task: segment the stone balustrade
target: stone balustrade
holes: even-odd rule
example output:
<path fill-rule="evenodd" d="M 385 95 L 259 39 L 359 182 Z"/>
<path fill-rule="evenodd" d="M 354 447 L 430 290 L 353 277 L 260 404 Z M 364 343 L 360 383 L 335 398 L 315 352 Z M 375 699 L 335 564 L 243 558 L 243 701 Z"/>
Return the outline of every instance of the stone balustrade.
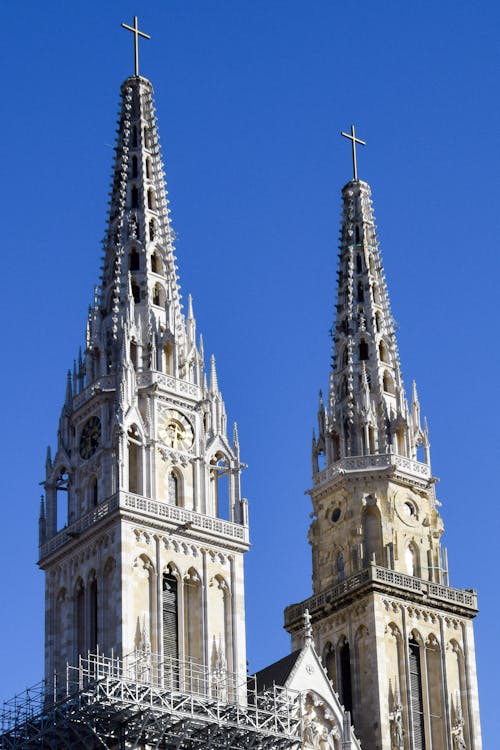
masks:
<path fill-rule="evenodd" d="M 50 539 L 40 547 L 40 560 L 72 539 L 79 536 L 89 527 L 110 515 L 117 510 L 124 511 L 135 511 L 142 515 L 180 525 L 187 525 L 195 531 L 207 532 L 213 535 L 222 537 L 226 542 L 232 540 L 236 543 L 249 545 L 249 533 L 248 526 L 206 515 L 184 508 L 135 494 L 122 491 L 103 501 L 95 508 L 58 532 Z"/>
<path fill-rule="evenodd" d="M 427 480 L 431 479 L 431 474 L 430 467 L 426 464 L 406 457 L 391 453 L 385 454 L 347 457 L 339 460 L 325 469 L 317 473 L 313 477 L 313 486 L 316 488 L 337 477 L 343 474 L 353 472 L 360 472 L 372 470 L 381 470 L 393 467 L 398 471 Z"/>
<path fill-rule="evenodd" d="M 458 589 L 446 586 L 371 564 L 370 566 L 349 577 L 323 592 L 299 603 L 287 607 L 285 611 L 285 626 L 291 626 L 295 623 L 302 623 L 303 614 L 307 608 L 312 615 L 316 611 L 335 604 L 335 600 L 342 595 L 360 588 L 370 583 L 379 583 L 384 584 L 393 589 L 399 589 L 401 593 L 408 592 L 414 597 L 416 602 L 425 601 L 431 605 L 434 601 L 436 605 L 445 602 L 456 604 L 462 607 L 473 610 L 477 610 L 477 596 L 475 591 Z"/>

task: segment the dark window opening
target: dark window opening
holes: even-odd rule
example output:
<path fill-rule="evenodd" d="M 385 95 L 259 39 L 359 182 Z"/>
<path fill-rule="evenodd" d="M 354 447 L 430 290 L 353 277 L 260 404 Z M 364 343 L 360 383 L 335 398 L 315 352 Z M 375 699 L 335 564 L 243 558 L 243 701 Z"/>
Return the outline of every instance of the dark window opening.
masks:
<path fill-rule="evenodd" d="M 130 252 L 129 259 L 129 271 L 140 271 L 140 257 L 139 253 L 135 248 Z"/>
<path fill-rule="evenodd" d="M 352 687 L 350 661 L 350 651 L 348 642 L 344 642 L 340 650 L 340 666 L 341 678 L 340 682 L 341 692 L 341 697 L 344 708 L 352 713 Z"/>
<path fill-rule="evenodd" d="M 362 340 L 359 345 L 359 359 L 362 360 L 368 360 L 369 356 L 369 349 L 368 344 L 366 341 Z"/>
<path fill-rule="evenodd" d="M 137 130 L 137 126 L 135 125 L 133 126 L 132 135 L 132 147 L 135 148 L 137 147 L 138 143 Z"/>
<path fill-rule="evenodd" d="M 357 300 L 360 304 L 364 302 L 364 289 L 362 284 L 360 281 L 357 286 Z"/>
<path fill-rule="evenodd" d="M 90 584 L 89 597 L 89 624 L 90 628 L 89 637 L 89 649 L 91 653 L 96 653 L 98 642 L 98 601 L 97 596 L 98 592 L 95 578 Z"/>
<path fill-rule="evenodd" d="M 151 257 L 151 271 L 154 273 L 160 273 L 160 263 L 159 258 L 156 252 L 154 252 Z"/>
<path fill-rule="evenodd" d="M 133 178 L 137 178 L 138 174 L 138 161 L 136 156 L 132 156 L 132 176 Z"/>
<path fill-rule="evenodd" d="M 358 244 L 359 244 L 360 240 L 360 233 L 359 228 L 357 225 L 355 228 L 355 243 Z"/>
<path fill-rule="evenodd" d="M 358 274 L 362 273 L 362 259 L 360 254 L 357 254 L 356 259 L 356 271 Z"/>
<path fill-rule="evenodd" d="M 149 179 L 151 179 L 151 173 L 152 175 L 151 166 L 151 161 L 148 156 L 148 158 L 146 160 L 146 177 Z"/>
<path fill-rule="evenodd" d="M 134 208 L 138 208 L 139 199 L 137 187 L 134 185 L 131 190 L 131 207 Z"/>
<path fill-rule="evenodd" d="M 141 299 L 140 287 L 135 283 L 133 282 L 131 286 L 133 298 L 135 303 L 140 303 Z"/>
<path fill-rule="evenodd" d="M 148 208 L 152 210 L 156 209 L 155 208 L 155 203 L 153 190 L 149 189 L 147 195 Z"/>
<path fill-rule="evenodd" d="M 153 218 L 149 223 L 149 237 L 150 241 L 154 240 L 156 235 L 156 231 L 155 222 Z"/>

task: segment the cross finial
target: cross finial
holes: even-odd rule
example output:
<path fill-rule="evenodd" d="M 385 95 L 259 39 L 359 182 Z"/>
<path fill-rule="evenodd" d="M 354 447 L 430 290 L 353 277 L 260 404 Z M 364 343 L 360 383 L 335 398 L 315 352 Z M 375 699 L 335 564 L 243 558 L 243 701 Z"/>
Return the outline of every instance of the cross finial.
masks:
<path fill-rule="evenodd" d="M 139 37 L 140 36 L 147 39 L 152 39 L 149 35 L 139 30 L 138 25 L 138 17 L 134 15 L 134 27 L 130 26 L 123 23 L 120 25 L 124 28 L 134 33 L 134 49 L 135 71 L 135 76 L 138 77 L 139 75 L 139 55 L 138 51 Z"/>
<path fill-rule="evenodd" d="M 341 135 L 351 140 L 352 144 L 352 150 L 353 172 L 353 178 L 356 182 L 358 180 L 357 171 L 356 146 L 357 143 L 362 145 L 366 145 L 366 143 L 360 139 L 356 138 L 354 125 L 351 125 L 351 133 L 349 134 L 341 131 Z"/>

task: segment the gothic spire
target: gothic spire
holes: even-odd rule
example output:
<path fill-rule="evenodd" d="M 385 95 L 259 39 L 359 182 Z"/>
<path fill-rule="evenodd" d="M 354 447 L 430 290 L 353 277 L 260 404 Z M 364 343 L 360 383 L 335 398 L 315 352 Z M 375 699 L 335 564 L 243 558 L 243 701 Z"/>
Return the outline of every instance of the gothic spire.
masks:
<path fill-rule="evenodd" d="M 413 429 L 403 384 L 394 325 L 378 242 L 369 184 L 363 181 L 353 180 L 345 185 L 342 192 L 343 201 L 338 274 L 336 313 L 333 328 L 334 354 L 326 425 L 323 415 L 319 420 L 318 452 L 326 452 L 327 463 L 349 456 L 395 453 L 412 458 L 416 457 L 416 442 L 423 437 Z"/>

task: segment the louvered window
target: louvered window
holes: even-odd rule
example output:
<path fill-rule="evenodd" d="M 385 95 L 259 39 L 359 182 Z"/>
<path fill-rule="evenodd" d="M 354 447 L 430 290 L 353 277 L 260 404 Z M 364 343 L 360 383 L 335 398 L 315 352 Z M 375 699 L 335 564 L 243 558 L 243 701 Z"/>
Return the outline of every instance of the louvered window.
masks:
<path fill-rule="evenodd" d="M 177 579 L 170 574 L 165 574 L 163 578 L 163 598 L 162 607 L 163 629 L 163 654 L 166 666 L 170 662 L 170 658 L 174 660 L 178 658 L 178 588 Z"/>
<path fill-rule="evenodd" d="M 410 691 L 411 695 L 412 721 L 412 729 L 414 741 L 414 750 L 425 750 L 425 733 L 423 707 L 422 682 L 421 670 L 420 649 L 419 645 L 413 638 L 409 644 Z"/>

